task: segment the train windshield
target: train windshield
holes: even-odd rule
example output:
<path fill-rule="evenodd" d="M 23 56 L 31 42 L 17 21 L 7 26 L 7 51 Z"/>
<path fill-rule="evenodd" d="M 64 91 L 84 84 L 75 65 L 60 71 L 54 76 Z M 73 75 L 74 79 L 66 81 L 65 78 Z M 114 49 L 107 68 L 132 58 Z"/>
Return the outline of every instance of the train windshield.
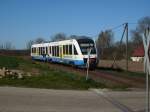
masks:
<path fill-rule="evenodd" d="M 94 41 L 91 39 L 79 39 L 77 40 L 81 50 L 82 54 L 85 54 L 83 55 L 88 54 L 89 49 L 91 49 L 91 54 L 96 54 L 96 51 Z"/>

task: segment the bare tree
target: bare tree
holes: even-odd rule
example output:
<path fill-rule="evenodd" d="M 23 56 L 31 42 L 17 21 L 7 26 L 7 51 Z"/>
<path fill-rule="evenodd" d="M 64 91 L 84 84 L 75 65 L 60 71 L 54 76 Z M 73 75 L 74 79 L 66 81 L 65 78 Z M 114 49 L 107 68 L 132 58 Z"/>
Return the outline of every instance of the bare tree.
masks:
<path fill-rule="evenodd" d="M 69 35 L 69 39 L 81 39 L 92 38 L 87 36 L 82 35 L 84 36 L 71 35 L 70 37 Z"/>
<path fill-rule="evenodd" d="M 142 45 L 142 34 L 143 34 L 145 29 L 148 27 L 150 27 L 150 16 L 145 17 L 141 18 L 138 22 L 138 25 L 137 25 L 135 30 L 131 30 L 131 38 L 134 45 L 136 47 L 140 45 Z"/>
<path fill-rule="evenodd" d="M 37 44 L 44 43 L 45 41 L 45 39 L 41 37 L 38 37 L 37 40 L 36 38 L 34 42 Z"/>
<path fill-rule="evenodd" d="M 8 42 L 4 43 L 4 49 L 9 50 L 13 49 L 14 48 L 11 42 L 7 41 Z"/>
<path fill-rule="evenodd" d="M 67 39 L 66 35 L 63 33 L 58 33 L 52 37 L 51 40 L 52 41 L 58 41 Z"/>
<path fill-rule="evenodd" d="M 69 38 L 72 39 L 78 39 L 80 37 L 76 35 L 70 35 Z"/>
<path fill-rule="evenodd" d="M 4 46 L 1 42 L 0 47 L 0 49 L 4 49 Z"/>
<path fill-rule="evenodd" d="M 100 33 L 96 42 L 97 47 L 98 51 L 98 55 L 100 55 L 100 52 L 102 56 L 104 52 L 105 47 L 106 48 L 108 48 L 112 46 L 113 44 L 113 37 L 114 35 L 112 31 L 110 30 L 105 30 L 107 31 L 102 32 L 104 31 L 100 32 Z"/>
<path fill-rule="evenodd" d="M 26 45 L 27 50 L 30 50 L 32 45 L 35 43 L 33 42 L 35 41 L 31 40 L 27 42 Z"/>

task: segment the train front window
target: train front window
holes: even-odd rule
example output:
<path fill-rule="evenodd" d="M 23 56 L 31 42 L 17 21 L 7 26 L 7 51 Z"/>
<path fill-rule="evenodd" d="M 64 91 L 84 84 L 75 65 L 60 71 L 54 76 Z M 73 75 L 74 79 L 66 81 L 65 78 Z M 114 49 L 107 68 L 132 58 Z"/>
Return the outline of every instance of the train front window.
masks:
<path fill-rule="evenodd" d="M 88 54 L 89 48 L 91 48 L 91 54 L 96 54 L 96 51 L 95 46 L 93 40 L 89 39 L 79 39 L 78 41 L 82 54 L 85 54 L 83 55 Z"/>

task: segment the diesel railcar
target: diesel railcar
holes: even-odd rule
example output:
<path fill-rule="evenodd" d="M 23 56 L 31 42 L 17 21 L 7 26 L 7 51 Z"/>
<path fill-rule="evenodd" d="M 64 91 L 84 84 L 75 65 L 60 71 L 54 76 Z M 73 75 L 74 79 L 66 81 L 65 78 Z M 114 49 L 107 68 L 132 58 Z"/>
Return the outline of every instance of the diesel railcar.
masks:
<path fill-rule="evenodd" d="M 32 59 L 37 60 L 52 62 L 63 63 L 72 65 L 80 67 L 86 67 L 88 56 L 88 50 L 91 49 L 89 61 L 89 64 L 90 68 L 94 68 L 97 64 L 97 52 L 95 44 L 93 40 L 91 39 L 87 39 L 87 38 L 85 39 L 73 39 L 60 41 L 54 42 L 45 43 L 37 44 L 33 44 L 31 47 L 31 55 Z"/>

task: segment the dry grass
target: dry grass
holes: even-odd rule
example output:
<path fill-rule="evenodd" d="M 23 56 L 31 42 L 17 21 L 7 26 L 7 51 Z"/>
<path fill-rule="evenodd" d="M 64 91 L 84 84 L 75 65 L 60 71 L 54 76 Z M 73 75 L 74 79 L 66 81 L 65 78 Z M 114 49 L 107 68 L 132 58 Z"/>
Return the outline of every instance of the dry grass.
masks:
<path fill-rule="evenodd" d="M 143 72 L 143 62 L 138 62 L 128 61 L 128 70 L 134 72 Z M 99 64 L 97 65 L 100 67 L 107 67 L 105 68 L 109 67 L 108 68 L 112 67 L 113 61 L 114 60 L 100 60 Z M 118 60 L 120 61 L 116 61 L 116 65 L 120 68 L 124 70 L 126 70 L 126 60 Z"/>

